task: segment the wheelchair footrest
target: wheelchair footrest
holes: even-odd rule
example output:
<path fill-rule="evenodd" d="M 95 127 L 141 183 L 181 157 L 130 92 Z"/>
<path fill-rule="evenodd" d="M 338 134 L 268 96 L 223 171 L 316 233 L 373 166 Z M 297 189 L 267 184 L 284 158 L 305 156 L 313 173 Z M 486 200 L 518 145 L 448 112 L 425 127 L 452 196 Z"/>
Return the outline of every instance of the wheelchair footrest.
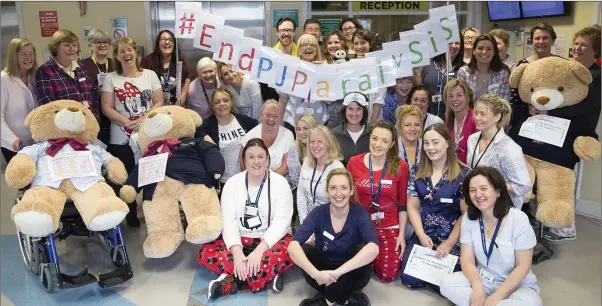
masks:
<path fill-rule="evenodd" d="M 73 276 L 72 275 L 68 275 L 61 273 L 60 276 L 60 282 L 61 288 L 73 288 L 82 286 L 93 283 L 97 281 L 96 277 L 88 272 L 87 268 L 78 274 Z"/>
<path fill-rule="evenodd" d="M 98 284 L 101 288 L 105 288 L 114 286 L 125 282 L 133 277 L 133 274 L 129 263 L 128 263 L 110 272 L 103 274 L 99 275 L 99 279 Z"/>

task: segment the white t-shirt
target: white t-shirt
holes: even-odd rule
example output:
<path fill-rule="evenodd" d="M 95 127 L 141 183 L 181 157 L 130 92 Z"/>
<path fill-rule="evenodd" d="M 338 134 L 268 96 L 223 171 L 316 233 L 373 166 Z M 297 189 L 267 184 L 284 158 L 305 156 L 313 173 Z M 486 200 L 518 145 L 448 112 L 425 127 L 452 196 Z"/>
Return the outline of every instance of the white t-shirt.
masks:
<path fill-rule="evenodd" d="M 225 88 L 232 94 L 233 100 L 237 113 L 243 114 L 254 119 L 259 120 L 261 109 L 263 102 L 260 85 L 257 81 L 251 80 L 249 75 L 244 75 L 243 80 L 241 84 L 240 93 L 230 85 L 226 85 Z"/>
<path fill-rule="evenodd" d="M 152 106 L 152 96 L 154 91 L 162 88 L 161 84 L 155 72 L 144 68 L 142 75 L 135 78 L 128 78 L 118 75 L 117 72 L 112 72 L 106 75 L 103 86 L 102 91 L 114 93 L 115 109 L 122 115 L 131 119 L 136 119 L 145 115 Z M 132 131 L 113 122 L 112 121 L 110 133 L 110 144 L 124 145 L 128 145 Z"/>
<path fill-rule="evenodd" d="M 240 172 L 239 156 L 241 148 L 241 142 L 246 134 L 244 130 L 234 116 L 233 120 L 228 124 L 224 126 L 218 125 L 219 148 L 225 162 L 225 171 L 221 181 L 225 182 L 233 175 Z"/>
<path fill-rule="evenodd" d="M 308 166 L 305 161 L 302 167 L 297 190 L 297 211 L 298 209 L 300 223 L 302 223 L 309 213 L 317 206 L 329 203 L 328 195 L 326 191 L 325 182 L 328 175 L 333 169 L 340 168 L 345 169 L 344 165 L 339 160 L 335 160 L 322 171 L 316 169 L 315 174 L 314 173 L 314 168 Z M 315 202 L 313 192 L 315 188 Z"/>
<path fill-rule="evenodd" d="M 270 170 L 274 171 L 278 169 L 282 164 L 282 159 L 284 154 L 288 153 L 289 148 L 293 144 L 294 140 L 293 134 L 289 130 L 280 125 L 279 130 L 277 137 L 272 146 L 268 148 L 270 155 L 271 162 L 269 168 Z M 244 147 L 249 140 L 253 138 L 261 138 L 261 134 L 262 124 L 260 124 L 248 132 L 243 139 L 241 146 Z"/>
<path fill-rule="evenodd" d="M 424 124 L 423 130 L 430 126 L 431 125 L 438 123 L 444 123 L 444 121 L 439 117 L 435 115 L 428 113 L 427 116 L 426 121 Z"/>
<path fill-rule="evenodd" d="M 510 208 L 503 225 L 501 226 L 495 242 L 497 247 L 494 246 L 489 262 L 488 268 L 494 275 L 494 282 L 489 284 L 486 280 L 482 280 L 483 286 L 489 287 L 490 291 L 495 291 L 504 281 L 516 266 L 515 250 L 527 250 L 535 247 L 537 243 L 536 237 L 534 232 L 525 213 L 515 208 Z M 466 214 L 464 214 L 461 226 L 461 232 L 460 243 L 470 246 L 474 249 L 478 269 L 487 265 L 487 259 L 483 249 L 479 221 L 478 220 L 470 220 Z M 528 287 L 539 293 L 536 276 L 530 270 L 526 277 L 522 280 L 517 288 Z M 486 238 L 486 249 L 488 250 L 491 242 L 490 238 Z"/>
<path fill-rule="evenodd" d="M 351 137 L 355 144 L 357 141 L 362 134 L 364 130 L 365 126 L 362 126 L 361 130 L 357 132 L 352 132 L 348 130 L 347 131 Z"/>

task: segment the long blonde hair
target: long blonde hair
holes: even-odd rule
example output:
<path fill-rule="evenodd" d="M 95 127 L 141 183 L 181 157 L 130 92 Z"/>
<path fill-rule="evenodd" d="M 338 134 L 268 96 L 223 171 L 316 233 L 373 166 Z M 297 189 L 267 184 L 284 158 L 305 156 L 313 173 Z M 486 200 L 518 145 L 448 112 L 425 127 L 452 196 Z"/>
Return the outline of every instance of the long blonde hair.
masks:
<path fill-rule="evenodd" d="M 313 61 L 315 62 L 317 61 L 321 62 L 324 61 L 320 47 L 317 40 L 313 35 L 308 34 L 304 34 L 299 37 L 297 44 L 299 48 L 304 44 L 311 44 L 315 45 L 315 48 L 316 54 Z M 301 60 L 301 53 L 299 49 L 299 53 L 298 56 Z"/>
<path fill-rule="evenodd" d="M 13 38 L 9 43 L 7 49 L 7 53 L 4 71 L 9 75 L 13 77 L 20 77 L 20 68 L 18 62 L 18 55 L 19 51 L 28 46 L 32 46 L 34 53 L 34 63 L 32 67 L 28 71 L 28 76 L 32 76 L 36 71 L 38 66 L 37 59 L 37 54 L 35 46 L 28 39 L 24 38 Z"/>
<path fill-rule="evenodd" d="M 295 130 L 299 122 L 303 122 L 308 125 L 310 130 L 317 126 L 317 124 L 314 116 L 310 114 L 305 114 L 297 118 L 295 125 Z M 304 159 L 307 154 L 307 145 L 302 143 L 298 136 L 295 142 L 296 142 L 297 151 L 299 152 L 299 162 L 302 163 Z M 309 136 L 308 134 L 308 138 L 309 140 Z"/>
<path fill-rule="evenodd" d="M 482 104 L 486 106 L 494 115 L 500 114 L 500 120 L 496 124 L 498 128 L 505 128 L 509 123 L 512 111 L 509 102 L 495 94 L 484 94 L 478 100 L 475 105 Z"/>
<path fill-rule="evenodd" d="M 328 145 L 326 155 L 326 159 L 325 163 L 327 164 L 337 160 L 341 159 L 341 151 L 339 143 L 331 132 L 326 126 L 322 125 L 318 125 L 311 130 L 310 131 L 308 136 L 309 142 L 313 134 L 317 135 L 323 138 Z M 305 157 L 305 161 L 309 167 L 314 167 L 315 159 L 311 154 L 312 153 L 307 153 Z"/>
<path fill-rule="evenodd" d="M 135 51 L 135 56 L 136 58 L 135 63 L 137 71 L 144 71 L 140 64 L 141 60 L 138 55 L 136 42 L 130 37 L 122 37 L 118 39 L 113 43 L 113 57 L 115 60 L 113 61 L 114 71 L 119 75 L 123 75 L 123 67 L 117 57 L 119 46 L 119 44 L 124 44 L 132 47 Z"/>
<path fill-rule="evenodd" d="M 451 182 L 457 178 L 461 174 L 460 165 L 455 150 L 455 143 L 448 128 L 442 123 L 436 123 L 426 128 L 422 135 L 423 140 L 426 132 L 434 131 L 441 135 L 448 144 L 447 153 L 447 158 L 445 167 L 448 171 L 447 181 Z M 430 178 L 433 173 L 432 161 L 428 158 L 425 148 L 420 152 L 420 160 L 418 170 L 415 177 L 416 180 L 423 178 Z M 423 145 L 424 147 L 424 140 Z"/>

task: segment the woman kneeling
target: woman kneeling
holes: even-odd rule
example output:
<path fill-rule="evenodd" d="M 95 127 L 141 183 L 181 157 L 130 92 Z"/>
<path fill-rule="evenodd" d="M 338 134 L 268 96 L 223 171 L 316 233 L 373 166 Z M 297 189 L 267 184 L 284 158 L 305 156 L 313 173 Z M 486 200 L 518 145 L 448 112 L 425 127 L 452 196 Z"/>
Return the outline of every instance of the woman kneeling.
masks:
<path fill-rule="evenodd" d="M 525 213 L 514 207 L 507 190 L 504 178 L 494 167 L 477 167 L 468 174 L 463 183 L 463 193 L 470 195 L 467 201 L 468 211 L 463 217 L 461 232 L 461 251 L 460 258 L 462 271 L 447 275 L 441 283 L 441 294 L 457 305 L 491 305 L 536 306 L 543 305 L 537 284 L 537 279 L 531 270 L 533 249 L 537 242 L 534 232 Z"/>
<path fill-rule="evenodd" d="M 293 263 L 286 251 L 291 238 L 289 233 L 293 207 L 293 198 L 288 182 L 284 177 L 268 170 L 270 159 L 268 150 L 262 139 L 254 138 L 248 141 L 241 153 L 247 170 L 234 175 L 225 184 L 221 199 L 221 211 L 224 222 L 223 237 L 201 247 L 197 255 L 199 264 L 216 273 L 221 273 L 220 277 L 210 282 L 208 290 L 208 300 L 224 295 L 237 292 L 239 286 L 246 281 L 250 290 L 254 293 L 271 286 L 274 291 L 281 292 L 283 288 L 282 275 L 292 267 Z"/>
<path fill-rule="evenodd" d="M 370 281 L 371 264 L 377 256 L 379 251 L 377 236 L 369 216 L 363 208 L 357 205 L 350 205 L 350 199 L 353 195 L 353 180 L 350 174 L 344 169 L 337 168 L 332 170 L 327 177 L 326 182 L 327 192 L 330 204 L 314 208 L 297 231 L 289 246 L 288 251 L 295 264 L 302 269 L 307 283 L 319 292 L 316 296 L 303 300 L 299 306 L 327 306 L 336 303 L 340 305 L 371 305 L 368 298 L 364 293 L 358 292 Z M 315 240 L 314 244 L 303 244 L 314 234 Z"/>

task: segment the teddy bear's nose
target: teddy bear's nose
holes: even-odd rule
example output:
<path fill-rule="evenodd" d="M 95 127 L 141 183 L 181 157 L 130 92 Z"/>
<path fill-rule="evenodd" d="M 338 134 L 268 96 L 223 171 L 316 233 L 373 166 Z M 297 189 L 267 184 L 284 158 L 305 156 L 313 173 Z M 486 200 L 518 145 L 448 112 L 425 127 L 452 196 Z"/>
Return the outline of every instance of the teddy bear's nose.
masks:
<path fill-rule="evenodd" d="M 68 107 L 67 110 L 71 112 L 79 112 L 79 109 L 76 107 Z"/>
<path fill-rule="evenodd" d="M 157 114 L 157 112 L 151 112 L 148 116 L 148 118 L 152 118 L 156 116 Z"/>
<path fill-rule="evenodd" d="M 545 104 L 549 103 L 550 100 L 551 99 L 545 96 L 541 96 L 536 99 L 536 102 L 542 105 L 547 105 Z"/>

